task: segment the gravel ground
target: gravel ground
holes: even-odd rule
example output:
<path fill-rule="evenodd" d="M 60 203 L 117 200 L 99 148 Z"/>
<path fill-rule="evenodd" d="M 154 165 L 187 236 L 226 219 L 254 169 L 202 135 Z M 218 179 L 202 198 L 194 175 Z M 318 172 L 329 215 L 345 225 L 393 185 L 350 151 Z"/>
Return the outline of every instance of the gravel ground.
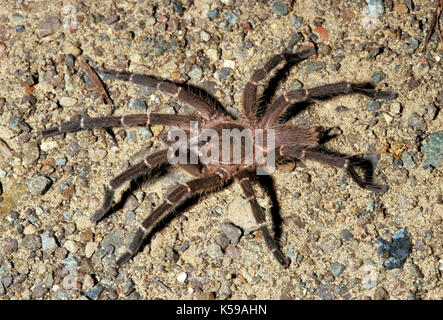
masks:
<path fill-rule="evenodd" d="M 49 1 L 0 0 L 0 229 L 0 299 L 418 299 L 443 299 L 442 185 L 443 131 L 442 44 L 434 32 L 425 50 L 424 41 L 437 4 L 428 0 L 350 0 L 241 1 L 227 0 L 157 0 L 111 1 Z M 170 184 L 190 178 L 181 172 L 173 172 L 148 185 L 137 185 L 129 192 L 118 192 L 116 213 L 93 226 L 88 217 L 101 205 L 104 184 L 139 157 L 162 147 L 158 137 L 163 127 L 114 129 L 116 145 L 110 135 L 99 130 L 70 133 L 63 137 L 40 139 L 38 131 L 85 111 L 91 116 L 132 113 L 148 110 L 181 114 L 191 110 L 170 97 L 118 81 L 104 81 L 114 105 L 105 103 L 76 62 L 88 58 L 91 65 L 140 72 L 194 85 L 214 95 L 231 113 L 239 113 L 242 90 L 251 73 L 274 54 L 311 42 L 318 46 L 318 55 L 292 68 L 275 92 L 341 81 L 373 81 L 377 88 L 395 90 L 399 97 L 392 101 L 375 101 L 359 95 L 348 95 L 312 104 L 289 121 L 334 128 L 338 135 L 325 146 L 348 155 L 363 155 L 377 166 L 375 178 L 390 187 L 382 196 L 360 189 L 341 171 L 308 162 L 306 168 L 287 164 L 272 175 L 281 218 L 279 238 L 282 249 L 293 261 L 288 269 L 282 269 L 273 259 L 251 220 L 251 212 L 237 185 L 201 197 L 199 202 L 176 214 L 155 233 L 141 253 L 122 268 L 115 268 L 115 259 L 131 239 L 139 221 L 158 205 Z M 257 189 L 260 203 L 271 217 L 272 202 L 263 190 Z"/>

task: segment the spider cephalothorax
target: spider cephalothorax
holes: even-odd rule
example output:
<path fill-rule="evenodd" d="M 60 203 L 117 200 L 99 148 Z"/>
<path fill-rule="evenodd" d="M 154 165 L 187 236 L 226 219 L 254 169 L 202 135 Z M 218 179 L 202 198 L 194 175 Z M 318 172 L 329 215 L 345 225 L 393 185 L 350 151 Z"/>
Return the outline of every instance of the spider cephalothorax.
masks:
<path fill-rule="evenodd" d="M 285 267 L 289 264 L 289 260 L 282 252 L 270 234 L 263 210 L 257 202 L 253 186 L 255 176 L 260 168 L 270 167 L 266 157 L 272 156 L 274 161 L 279 161 L 291 159 L 296 161 L 311 160 L 346 170 L 360 187 L 375 192 L 383 192 L 385 187 L 371 183 L 368 179 L 361 179 L 355 169 L 356 164 L 351 158 L 319 150 L 319 130 L 302 124 L 281 124 L 280 121 L 288 107 L 296 103 L 319 99 L 341 94 L 360 93 L 373 98 L 391 99 L 395 97 L 395 93 L 375 90 L 368 83 L 358 84 L 343 82 L 324 85 L 310 89 L 302 89 L 285 92 L 268 105 L 265 110 L 258 110 L 257 87 L 259 81 L 263 80 L 270 71 L 283 61 L 298 62 L 314 54 L 316 50 L 312 48 L 294 54 L 284 53 L 273 56 L 263 67 L 255 71 L 245 87 L 243 97 L 243 112 L 239 119 L 234 119 L 197 95 L 177 84 L 145 75 L 105 70 L 97 70 L 103 77 L 112 78 L 130 82 L 169 94 L 194 108 L 199 114 L 198 118 L 185 115 L 150 113 L 92 118 L 82 115 L 71 121 L 42 131 L 43 138 L 83 129 L 159 124 L 176 128 L 169 132 L 167 142 L 169 148 L 150 154 L 142 161 L 132 166 L 110 181 L 105 192 L 104 202 L 101 208 L 91 216 L 91 221 L 96 222 L 103 218 L 112 206 L 114 191 L 125 183 L 143 174 L 148 176 L 157 168 L 165 165 L 178 166 L 191 174 L 196 178 L 185 183 L 174 186 L 166 196 L 163 203 L 157 206 L 142 223 L 128 249 L 117 261 L 118 267 L 129 260 L 139 249 L 144 239 L 150 234 L 157 223 L 169 213 L 191 196 L 218 188 L 234 178 L 238 181 L 250 205 L 259 228 L 269 249 L 280 264 Z M 176 132 L 181 132 L 182 142 L 168 138 Z M 225 130 L 237 133 L 227 138 L 222 135 Z M 238 133 L 242 133 L 239 140 L 235 140 Z"/>

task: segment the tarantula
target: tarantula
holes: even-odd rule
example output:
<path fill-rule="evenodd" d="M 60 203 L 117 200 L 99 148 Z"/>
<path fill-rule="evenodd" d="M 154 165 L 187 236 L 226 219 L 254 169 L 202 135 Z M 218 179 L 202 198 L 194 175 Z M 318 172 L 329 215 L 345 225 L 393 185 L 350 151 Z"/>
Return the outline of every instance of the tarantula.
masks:
<path fill-rule="evenodd" d="M 250 132 L 249 140 L 255 151 L 261 150 L 266 155 L 274 155 L 277 161 L 291 159 L 296 161 L 311 160 L 345 170 L 360 187 L 377 193 L 385 191 L 387 187 L 371 183 L 371 178 L 361 178 L 356 171 L 357 163 L 352 158 L 319 149 L 320 143 L 320 129 L 300 124 L 282 124 L 280 119 L 290 105 L 343 94 L 358 93 L 374 98 L 394 99 L 396 93 L 376 90 L 368 83 L 357 84 L 346 82 L 341 82 L 319 86 L 314 88 L 294 90 L 283 93 L 263 110 L 259 106 L 257 95 L 258 83 L 262 80 L 281 62 L 297 63 L 316 53 L 314 47 L 294 53 L 285 52 L 274 56 L 261 68 L 254 72 L 244 88 L 243 97 L 243 112 L 237 119 L 217 108 L 211 103 L 181 85 L 146 75 L 99 69 L 95 70 L 104 77 L 112 78 L 130 82 L 169 94 L 192 107 L 198 112 L 199 116 L 195 118 L 188 115 L 150 113 L 91 118 L 86 115 L 81 115 L 70 121 L 42 131 L 43 138 L 84 129 L 134 126 L 139 125 L 165 125 L 184 130 L 187 140 L 181 147 L 189 160 L 195 150 L 189 146 L 214 146 L 215 138 L 205 133 L 209 130 L 219 134 L 225 129 L 234 129 Z M 91 216 L 91 222 L 99 222 L 111 208 L 115 189 L 145 173 L 149 177 L 155 169 L 163 165 L 178 166 L 196 178 L 173 187 L 164 198 L 164 202 L 156 207 L 140 226 L 127 250 L 117 260 L 117 265 L 121 266 L 137 253 L 143 242 L 160 220 L 190 197 L 205 192 L 213 190 L 236 178 L 250 204 L 253 214 L 267 246 L 277 260 L 283 267 L 287 267 L 290 261 L 283 253 L 271 235 L 266 223 L 264 211 L 257 201 L 253 186 L 257 169 L 265 166 L 264 162 L 252 161 L 245 161 L 248 152 L 245 139 L 233 143 L 230 139 L 231 146 L 228 151 L 215 148 L 211 150 L 211 161 L 201 161 L 201 154 L 197 154 L 198 161 L 194 163 L 168 163 L 170 148 L 150 154 L 142 161 L 130 167 L 111 180 L 106 188 L 102 207 Z M 272 131 L 273 143 L 259 144 L 254 134 L 260 130 L 266 138 Z M 200 130 L 196 136 L 192 137 L 192 120 Z M 233 162 L 233 153 L 240 150 L 240 161 Z"/>

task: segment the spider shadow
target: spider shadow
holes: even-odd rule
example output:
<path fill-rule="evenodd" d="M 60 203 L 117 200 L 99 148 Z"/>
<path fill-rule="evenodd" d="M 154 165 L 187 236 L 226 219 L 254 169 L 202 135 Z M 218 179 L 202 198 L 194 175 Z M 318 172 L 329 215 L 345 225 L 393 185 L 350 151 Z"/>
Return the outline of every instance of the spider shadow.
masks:
<path fill-rule="evenodd" d="M 157 181 L 168 172 L 164 166 L 159 166 L 161 167 L 156 168 L 148 174 L 143 174 L 136 178 L 131 181 L 129 187 L 124 191 L 122 193 L 119 201 L 115 202 L 107 214 L 103 216 L 101 220 L 105 219 L 111 215 L 123 209 L 125 204 L 129 197 L 135 191 L 153 184 Z"/>
<path fill-rule="evenodd" d="M 272 230 L 274 233 L 274 239 L 280 239 L 282 234 L 281 227 L 283 220 L 280 214 L 280 206 L 278 201 L 277 196 L 274 180 L 271 175 L 256 175 L 256 179 L 258 183 L 265 191 L 269 198 L 271 202 L 271 207 L 270 211 L 272 222 Z"/>

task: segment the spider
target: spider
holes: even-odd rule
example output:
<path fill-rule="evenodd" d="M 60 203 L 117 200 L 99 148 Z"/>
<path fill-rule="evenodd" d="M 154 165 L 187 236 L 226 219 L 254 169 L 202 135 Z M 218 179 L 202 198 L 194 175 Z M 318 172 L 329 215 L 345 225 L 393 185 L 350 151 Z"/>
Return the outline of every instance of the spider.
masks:
<path fill-rule="evenodd" d="M 85 129 L 136 126 L 137 125 L 163 125 L 184 130 L 189 143 L 184 144 L 188 157 L 194 152 L 190 149 L 191 139 L 200 146 L 207 146 L 213 142 L 204 132 L 210 129 L 220 134 L 225 129 L 247 130 L 253 134 L 260 130 L 266 135 L 272 131 L 274 140 L 272 145 L 260 145 L 252 137 L 252 143 L 255 148 L 261 148 L 265 155 L 273 154 L 277 161 L 292 160 L 296 161 L 312 160 L 327 165 L 345 170 L 360 187 L 376 193 L 384 192 L 387 187 L 372 183 L 368 177 L 361 178 L 355 169 L 360 165 L 353 158 L 320 149 L 321 139 L 321 132 L 319 127 L 309 127 L 303 124 L 292 124 L 282 123 L 281 119 L 288 107 L 301 102 L 308 102 L 341 94 L 358 93 L 374 98 L 392 99 L 397 96 L 393 92 L 376 90 L 368 83 L 339 82 L 320 86 L 313 88 L 288 91 L 277 97 L 263 111 L 259 106 L 257 95 L 258 83 L 282 62 L 298 63 L 316 53 L 314 46 L 293 53 L 286 51 L 271 57 L 264 66 L 254 72 L 244 88 L 241 115 L 235 118 L 181 85 L 150 76 L 102 69 L 96 69 L 103 79 L 109 78 L 126 81 L 171 95 L 196 110 L 198 114 L 197 118 L 187 115 L 152 113 L 97 117 L 93 118 L 80 114 L 70 121 L 41 131 L 43 138 Z M 191 174 L 194 179 L 171 188 L 163 200 L 141 224 L 128 248 L 116 261 L 118 268 L 129 260 L 139 251 L 143 242 L 161 220 L 185 201 L 193 196 L 220 188 L 232 181 L 237 181 L 250 205 L 259 230 L 262 234 L 267 247 L 281 266 L 287 267 L 291 261 L 282 252 L 268 229 L 264 212 L 257 200 L 253 186 L 256 182 L 257 169 L 266 165 L 255 160 L 251 162 L 234 162 L 231 153 L 225 161 L 220 160 L 221 153 L 209 162 L 203 163 L 199 157 L 197 163 L 168 163 L 168 148 L 148 155 L 144 160 L 131 166 L 110 181 L 105 190 L 103 205 L 90 218 L 94 224 L 102 219 L 111 209 L 115 190 L 125 183 L 145 174 L 149 178 L 156 169 L 164 165 L 177 166 Z M 237 145 L 233 144 L 228 153 L 240 149 L 242 161 L 246 158 L 246 138 Z M 200 132 L 196 137 L 191 138 L 191 122 L 195 120 Z"/>

